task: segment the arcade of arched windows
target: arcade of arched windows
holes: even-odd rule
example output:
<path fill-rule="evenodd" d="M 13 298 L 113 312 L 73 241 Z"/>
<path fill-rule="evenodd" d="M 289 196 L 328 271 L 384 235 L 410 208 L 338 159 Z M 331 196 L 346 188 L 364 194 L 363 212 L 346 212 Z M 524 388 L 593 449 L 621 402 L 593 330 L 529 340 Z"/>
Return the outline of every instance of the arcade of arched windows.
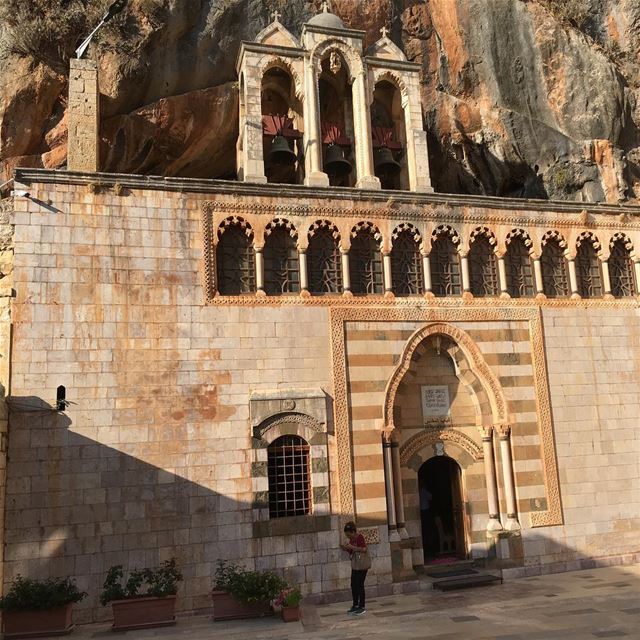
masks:
<path fill-rule="evenodd" d="M 598 237 L 591 231 L 580 233 L 571 248 L 560 232 L 551 230 L 542 234 L 538 252 L 528 232 L 520 228 L 511 229 L 501 242 L 488 227 L 477 227 L 470 232 L 466 243 L 450 225 L 439 225 L 426 240 L 415 225 L 407 222 L 394 226 L 387 245 L 379 228 L 372 222 L 360 221 L 344 234 L 329 220 L 316 220 L 303 231 L 285 218 L 272 219 L 265 227 L 260 239 L 249 222 L 238 216 L 229 216 L 217 228 L 215 248 L 211 255 L 217 293 L 224 296 L 257 295 L 261 296 L 312 295 L 389 296 L 481 297 L 524 298 L 533 297 L 560 298 L 624 298 L 639 295 L 640 260 L 629 237 L 621 231 L 611 234 L 605 251 Z"/>

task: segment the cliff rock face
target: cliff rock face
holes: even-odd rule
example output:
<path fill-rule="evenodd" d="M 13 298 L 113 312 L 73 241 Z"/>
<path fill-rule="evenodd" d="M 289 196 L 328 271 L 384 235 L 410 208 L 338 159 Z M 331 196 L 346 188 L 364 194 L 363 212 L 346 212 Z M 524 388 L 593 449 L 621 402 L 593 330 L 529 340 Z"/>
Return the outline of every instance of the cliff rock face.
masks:
<path fill-rule="evenodd" d="M 349 26 L 367 31 L 367 45 L 378 39 L 381 26 L 390 25 L 392 38 L 423 71 L 422 102 L 429 139 L 433 183 L 437 191 L 592 201 L 635 199 L 640 189 L 640 4 L 635 0 L 375 0 L 334 0 L 331 7 Z M 305 21 L 319 10 L 320 1 L 285 0 L 131 0 L 125 12 L 104 29 L 89 55 L 99 59 L 102 100 L 102 167 L 109 171 L 201 177 L 234 177 L 238 123 L 235 61 L 241 39 L 252 39 L 270 20 L 270 12 L 277 8 L 283 14 L 281 21 L 296 35 Z M 66 68 L 69 51 L 56 44 L 55 33 L 29 47 L 14 43 L 18 24 L 1 35 L 3 76 L 0 91 L 0 160 L 5 178 L 16 165 L 63 167 L 66 157 Z M 73 7 L 84 0 L 58 1 L 44 4 L 39 17 L 61 25 Z M 11 13 L 18 0 L 0 0 L 0 14 L 11 27 Z M 74 13 L 76 37 L 86 32 L 94 15 L 86 15 L 84 24 Z"/>

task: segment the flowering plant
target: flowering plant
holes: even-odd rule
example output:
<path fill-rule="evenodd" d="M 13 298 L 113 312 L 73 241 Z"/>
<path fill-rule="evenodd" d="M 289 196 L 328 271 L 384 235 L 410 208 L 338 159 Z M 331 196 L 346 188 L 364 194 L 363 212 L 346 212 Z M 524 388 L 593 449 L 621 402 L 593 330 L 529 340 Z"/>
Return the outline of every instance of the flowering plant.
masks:
<path fill-rule="evenodd" d="M 274 603 L 275 607 L 279 608 L 286 607 L 295 607 L 299 606 L 302 596 L 300 589 L 296 587 L 291 587 L 289 586 L 281 591 Z"/>

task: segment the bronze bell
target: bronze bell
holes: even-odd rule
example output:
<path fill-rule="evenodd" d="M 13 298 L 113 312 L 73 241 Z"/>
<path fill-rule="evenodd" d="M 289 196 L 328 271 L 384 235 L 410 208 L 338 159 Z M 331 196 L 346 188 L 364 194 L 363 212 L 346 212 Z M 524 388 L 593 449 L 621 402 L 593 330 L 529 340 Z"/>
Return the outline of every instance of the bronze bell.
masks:
<path fill-rule="evenodd" d="M 293 165 L 297 160 L 296 154 L 291 149 L 286 139 L 282 135 L 278 134 L 273 139 L 271 143 L 271 148 L 269 154 L 269 161 L 271 164 L 282 165 Z"/>
<path fill-rule="evenodd" d="M 326 152 L 324 167 L 327 174 L 332 177 L 339 178 L 346 176 L 352 171 L 352 165 L 345 157 L 344 152 L 340 145 L 336 144 L 330 144 Z"/>
<path fill-rule="evenodd" d="M 382 176 L 386 178 L 393 177 L 399 174 L 401 170 L 401 165 L 395 160 L 391 151 L 388 147 L 384 146 L 376 148 L 374 160 L 375 173 L 378 177 Z"/>

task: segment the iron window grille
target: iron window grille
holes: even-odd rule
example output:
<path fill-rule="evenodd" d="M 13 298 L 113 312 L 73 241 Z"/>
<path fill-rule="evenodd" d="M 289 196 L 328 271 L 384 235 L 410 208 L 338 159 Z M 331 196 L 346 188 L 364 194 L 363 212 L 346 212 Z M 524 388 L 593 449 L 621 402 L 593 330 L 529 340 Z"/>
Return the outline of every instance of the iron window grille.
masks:
<path fill-rule="evenodd" d="M 592 243 L 584 240 L 580 245 L 577 250 L 575 262 L 576 266 L 576 272 L 578 283 L 578 293 L 584 298 L 602 297 L 603 290 L 601 273 L 599 261 L 596 252 Z"/>
<path fill-rule="evenodd" d="M 384 293 L 383 272 L 383 265 L 379 242 L 374 237 L 372 232 L 368 229 L 363 229 L 358 231 L 352 239 L 349 254 L 349 268 L 352 294 L 380 294 Z"/>
<path fill-rule="evenodd" d="M 486 235 L 477 235 L 472 243 L 468 254 L 470 277 L 470 286 L 471 292 L 475 297 L 494 296 L 499 293 L 498 281 L 497 260 L 489 239 Z"/>
<path fill-rule="evenodd" d="M 424 293 L 424 286 L 422 266 L 422 257 L 413 233 L 409 230 L 404 230 L 394 239 L 391 253 L 393 293 L 398 296 L 420 295 Z"/>
<path fill-rule="evenodd" d="M 432 243 L 432 249 L 430 255 L 430 262 L 432 285 L 432 290 L 435 296 L 442 297 L 450 295 L 460 295 L 462 290 L 461 281 L 461 274 L 459 256 L 456 248 L 450 237 L 442 235 L 436 238 Z"/>
<path fill-rule="evenodd" d="M 634 272 L 634 268 L 629 251 L 626 249 L 624 240 L 620 239 L 611 244 L 610 256 L 608 262 L 612 295 L 616 297 L 630 297 L 635 295 L 636 287 Z"/>
<path fill-rule="evenodd" d="M 300 436 L 288 435 L 280 437 L 268 446 L 268 476 L 269 498 L 269 512 L 270 518 L 275 518 L 306 515 L 311 513 L 310 452 L 310 447 Z"/>
<path fill-rule="evenodd" d="M 543 284 L 543 292 L 548 298 L 565 297 L 569 295 L 569 285 L 568 268 L 563 250 L 556 239 L 550 239 L 543 247 L 540 260 Z"/>
<path fill-rule="evenodd" d="M 331 230 L 326 227 L 321 227 L 315 231 L 314 235 L 310 237 L 307 255 L 309 291 L 313 294 L 341 293 L 343 286 L 341 268 L 341 256 L 338 243 Z"/>
<path fill-rule="evenodd" d="M 219 293 L 223 295 L 237 295 L 255 292 L 255 256 L 251 239 L 240 225 L 236 224 L 228 227 L 221 235 L 216 250 L 217 280 Z"/>
<path fill-rule="evenodd" d="M 274 229 L 266 238 L 263 253 L 264 260 L 265 290 L 266 294 L 274 296 L 292 293 L 298 293 L 300 290 L 299 259 L 296 241 L 285 227 L 281 226 Z"/>
<path fill-rule="evenodd" d="M 522 238 L 518 237 L 514 237 L 510 241 L 507 247 L 505 258 L 505 262 L 507 281 L 507 291 L 512 298 L 528 297 L 534 295 L 534 285 L 532 265 L 530 254 Z"/>

